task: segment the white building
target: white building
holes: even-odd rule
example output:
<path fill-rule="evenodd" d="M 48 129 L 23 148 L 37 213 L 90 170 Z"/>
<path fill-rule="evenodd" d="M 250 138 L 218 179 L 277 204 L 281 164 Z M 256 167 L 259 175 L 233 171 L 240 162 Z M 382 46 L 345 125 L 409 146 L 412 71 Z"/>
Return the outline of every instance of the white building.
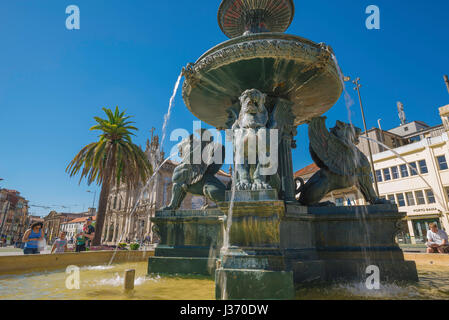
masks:
<path fill-rule="evenodd" d="M 86 217 L 78 218 L 68 222 L 64 223 L 61 224 L 60 231 L 62 232 L 66 232 L 66 238 L 69 240 L 75 237 L 83 228 L 83 227 L 87 221 L 88 218 L 92 218 L 93 223 L 95 222 L 96 218 L 95 216 L 91 217 L 87 216 Z"/>
<path fill-rule="evenodd" d="M 449 222 L 448 218 L 449 208 L 449 169 L 447 160 L 449 159 L 448 136 L 446 132 L 439 137 L 427 138 L 418 142 L 395 149 L 395 150 L 404 160 L 400 159 L 391 150 L 373 156 L 380 196 L 395 202 L 401 211 L 407 213 L 408 233 L 403 236 L 410 237 L 411 243 L 424 243 L 429 222 L 437 222 L 444 229 L 449 230 Z"/>

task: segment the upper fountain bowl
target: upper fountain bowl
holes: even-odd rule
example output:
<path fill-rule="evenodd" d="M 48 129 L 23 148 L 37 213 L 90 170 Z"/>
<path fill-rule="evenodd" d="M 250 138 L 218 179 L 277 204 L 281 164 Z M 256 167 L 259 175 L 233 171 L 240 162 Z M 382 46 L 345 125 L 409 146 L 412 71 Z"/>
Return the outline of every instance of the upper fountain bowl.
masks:
<path fill-rule="evenodd" d="M 193 64 L 189 64 L 184 70 L 185 81 L 183 87 L 183 97 L 187 107 L 199 119 L 219 129 L 226 129 L 229 121 L 229 108 L 237 104 L 239 96 L 247 89 L 257 89 L 265 93 L 271 98 L 280 98 L 288 100 L 292 103 L 292 111 L 295 117 L 294 121 L 295 125 L 300 125 L 314 117 L 320 116 L 329 110 L 339 99 L 343 90 L 343 84 L 339 75 L 338 67 L 332 58 L 332 49 L 324 44 L 318 44 L 300 37 L 279 33 L 258 33 L 237 37 L 220 44 L 207 52 Z"/>
<path fill-rule="evenodd" d="M 242 35 L 246 33 L 277 32 L 285 32 L 290 25 L 294 16 L 294 5 L 293 0 L 223 0 L 220 6 L 218 14 L 218 22 L 222 31 L 230 38 L 234 38 Z"/>

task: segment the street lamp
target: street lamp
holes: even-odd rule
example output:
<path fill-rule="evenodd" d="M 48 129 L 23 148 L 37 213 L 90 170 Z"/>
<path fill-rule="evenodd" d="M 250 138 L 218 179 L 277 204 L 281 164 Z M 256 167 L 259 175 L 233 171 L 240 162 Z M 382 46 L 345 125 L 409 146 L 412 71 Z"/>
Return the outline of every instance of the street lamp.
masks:
<path fill-rule="evenodd" d="M 449 77 L 446 75 L 444 75 L 444 80 L 446 84 L 448 91 L 449 93 Z"/>
<path fill-rule="evenodd" d="M 382 128 L 381 123 L 382 119 L 378 119 L 378 126 L 381 131 L 382 131 Z"/>
<path fill-rule="evenodd" d="M 89 190 L 88 189 L 87 193 L 94 193 L 93 204 L 92 203 L 92 208 L 95 208 L 95 203 L 96 195 L 96 191 L 93 192 Z"/>
<path fill-rule="evenodd" d="M 371 141 L 370 143 L 366 122 L 364 110 L 361 96 L 360 89 L 363 86 L 359 83 L 360 79 L 358 76 L 356 79 L 351 82 L 355 85 L 354 90 L 357 91 L 359 99 L 364 128 L 366 137 L 368 138 L 368 148 L 370 159 L 371 168 L 373 177 L 376 194 L 379 196 L 379 191 L 377 179 L 375 172 L 374 164 L 371 146 Z M 347 82 L 351 80 L 351 78 L 349 77 L 344 77 L 344 80 Z"/>

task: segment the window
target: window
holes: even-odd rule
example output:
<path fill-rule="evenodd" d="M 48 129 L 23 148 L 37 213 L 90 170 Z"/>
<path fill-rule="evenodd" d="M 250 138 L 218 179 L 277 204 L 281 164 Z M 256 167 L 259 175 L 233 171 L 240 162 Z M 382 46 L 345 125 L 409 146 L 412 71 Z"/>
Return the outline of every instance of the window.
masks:
<path fill-rule="evenodd" d="M 449 200 L 449 187 L 445 187 L 446 194 Z"/>
<path fill-rule="evenodd" d="M 416 162 L 412 162 L 414 163 L 410 163 L 411 168 L 412 167 L 410 171 L 411 171 L 410 174 L 411 172 L 411 176 L 415 176 L 418 175 L 418 171 Z"/>
<path fill-rule="evenodd" d="M 409 175 L 407 167 L 407 165 L 401 165 L 400 168 L 401 173 L 401 177 L 404 178 L 408 177 Z"/>
<path fill-rule="evenodd" d="M 390 169 L 386 168 L 388 169 L 383 169 L 384 179 L 385 181 L 389 181 L 391 180 Z"/>
<path fill-rule="evenodd" d="M 414 196 L 412 192 L 408 192 L 407 194 L 406 192 L 406 197 L 408 206 L 415 206 L 416 203 L 415 202 Z"/>
<path fill-rule="evenodd" d="M 405 197 L 404 199 L 404 194 L 401 193 L 396 195 L 397 199 L 397 203 L 399 207 L 402 207 L 406 206 Z"/>
<path fill-rule="evenodd" d="M 393 179 L 399 179 L 399 174 L 398 167 L 392 167 L 391 170 Z"/>
<path fill-rule="evenodd" d="M 389 195 L 388 194 L 387 199 L 394 204 L 396 204 L 396 200 L 394 195 Z"/>
<path fill-rule="evenodd" d="M 428 172 L 427 163 L 426 165 L 426 160 L 422 160 L 418 162 L 421 175 L 422 174 L 427 174 Z"/>
<path fill-rule="evenodd" d="M 439 166 L 440 170 L 445 170 L 449 169 L 446 159 L 446 158 L 444 155 L 442 156 L 437 157 L 437 159 Z"/>
<path fill-rule="evenodd" d="M 416 191 L 415 194 L 417 205 L 422 205 L 426 204 L 424 196 L 423 191 Z"/>
<path fill-rule="evenodd" d="M 428 204 L 432 204 L 436 203 L 435 197 L 433 191 L 431 190 L 426 190 L 426 195 Z"/>
<path fill-rule="evenodd" d="M 377 182 L 382 182 L 383 180 L 382 174 L 381 170 L 376 170 L 376 176 Z"/>

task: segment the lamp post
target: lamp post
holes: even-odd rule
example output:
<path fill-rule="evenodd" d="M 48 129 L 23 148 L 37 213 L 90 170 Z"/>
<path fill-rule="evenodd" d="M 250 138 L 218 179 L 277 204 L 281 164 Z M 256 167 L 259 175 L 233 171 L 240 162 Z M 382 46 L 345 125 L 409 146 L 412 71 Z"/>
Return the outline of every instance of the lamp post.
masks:
<path fill-rule="evenodd" d="M 449 93 L 449 77 L 446 75 L 444 75 L 444 80 L 446 84 L 448 91 Z"/>
<path fill-rule="evenodd" d="M 360 78 L 357 77 L 356 79 L 352 81 L 355 86 L 354 89 L 358 94 L 363 122 L 366 137 L 369 138 L 366 122 L 364 110 L 361 96 L 360 89 L 363 86 L 359 83 L 360 79 Z M 368 148 L 370 160 L 371 167 L 373 178 L 375 189 L 377 196 L 379 196 L 379 191 L 377 179 L 375 172 L 374 164 L 370 140 L 366 140 L 368 141 Z M 343 78 L 346 82 L 352 80 L 348 77 Z"/>
<path fill-rule="evenodd" d="M 90 193 L 94 193 L 93 204 L 92 203 L 92 208 L 95 208 L 95 202 L 96 196 L 96 192 L 97 191 L 93 192 L 89 190 L 86 192 Z"/>

